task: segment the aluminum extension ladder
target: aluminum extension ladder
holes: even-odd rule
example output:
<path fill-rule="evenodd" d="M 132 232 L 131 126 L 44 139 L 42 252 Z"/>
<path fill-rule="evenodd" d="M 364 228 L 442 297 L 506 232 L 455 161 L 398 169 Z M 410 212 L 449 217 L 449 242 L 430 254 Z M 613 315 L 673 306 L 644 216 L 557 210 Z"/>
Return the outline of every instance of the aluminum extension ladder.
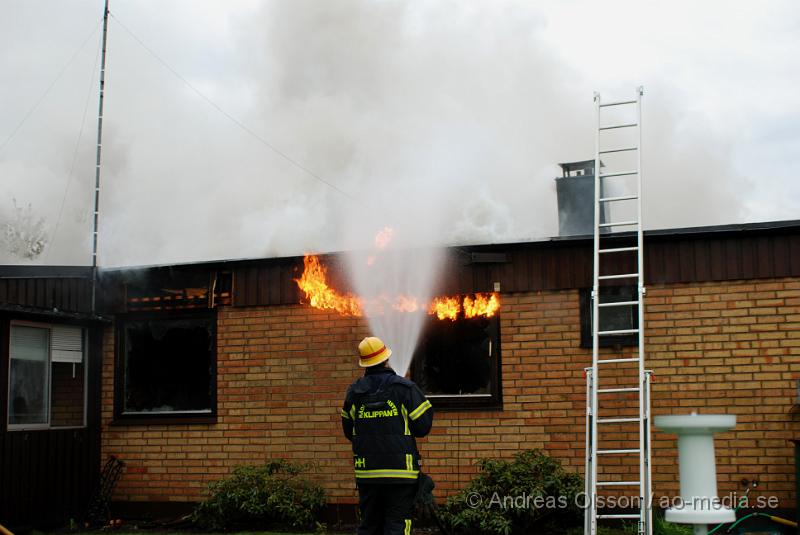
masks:
<path fill-rule="evenodd" d="M 585 489 L 588 502 L 585 511 L 585 535 L 598 535 L 598 521 L 605 519 L 624 519 L 637 523 L 639 535 L 652 535 L 650 443 L 650 372 L 645 368 L 643 243 L 641 189 L 641 100 L 644 90 L 639 86 L 634 99 L 604 103 L 597 92 L 594 96 L 597 126 L 595 147 L 593 279 L 592 298 L 592 368 L 586 368 L 587 394 Z M 599 351 L 606 337 L 634 336 L 638 341 L 637 350 L 627 355 Z M 615 307 L 623 307 L 630 312 L 630 320 L 638 314 L 638 322 L 626 328 L 613 327 L 602 330 L 603 317 L 621 309 Z M 615 466 L 622 472 L 625 460 L 638 455 L 638 478 L 635 474 L 610 477 L 603 472 L 598 480 L 598 467 Z M 601 288 L 618 282 L 626 284 L 634 298 L 610 299 L 601 295 Z M 631 220 L 613 220 L 614 207 L 622 207 L 625 201 L 636 202 L 635 217 Z M 603 265 L 624 264 L 625 258 L 618 255 L 635 255 L 635 272 L 609 273 Z M 601 157 L 612 160 L 625 154 L 628 159 L 635 159 L 635 168 L 615 169 L 615 164 L 601 163 Z M 626 191 L 610 194 L 607 179 L 614 177 L 629 177 Z M 630 134 L 634 141 L 613 147 L 607 137 L 610 131 Z M 630 438 L 625 445 L 633 446 L 638 436 L 638 448 L 603 448 L 604 437 L 610 441 L 619 441 L 621 436 Z M 611 122 L 605 116 L 612 112 L 620 114 L 632 111 L 634 106 L 634 120 Z M 628 507 L 606 508 L 612 495 L 618 505 L 631 505 L 637 512 L 632 514 Z M 635 246 L 633 233 L 615 234 L 617 228 L 635 231 Z M 612 215 L 607 222 L 600 216 L 610 208 Z M 624 248 L 608 241 L 626 239 Z M 638 394 L 637 408 L 632 406 L 631 394 Z M 630 459 L 628 468 L 636 462 Z M 634 264 L 629 256 L 628 265 Z"/>

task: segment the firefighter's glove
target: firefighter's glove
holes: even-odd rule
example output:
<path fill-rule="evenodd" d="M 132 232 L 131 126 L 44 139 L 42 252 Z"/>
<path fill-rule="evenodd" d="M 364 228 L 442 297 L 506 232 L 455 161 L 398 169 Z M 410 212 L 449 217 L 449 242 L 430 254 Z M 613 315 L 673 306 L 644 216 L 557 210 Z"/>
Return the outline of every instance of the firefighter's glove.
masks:
<path fill-rule="evenodd" d="M 433 513 L 434 502 L 433 491 L 435 487 L 435 484 L 431 477 L 421 472 L 420 471 L 417 482 L 417 491 L 415 499 L 415 506 L 417 513 L 417 518 L 423 518 L 430 517 Z"/>

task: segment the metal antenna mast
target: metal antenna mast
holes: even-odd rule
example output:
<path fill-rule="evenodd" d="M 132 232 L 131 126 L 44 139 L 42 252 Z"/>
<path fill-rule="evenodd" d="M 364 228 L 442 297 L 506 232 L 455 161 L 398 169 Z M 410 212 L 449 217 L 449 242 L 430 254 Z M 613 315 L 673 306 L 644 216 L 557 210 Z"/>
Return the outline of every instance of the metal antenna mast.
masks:
<path fill-rule="evenodd" d="M 97 263 L 98 239 L 99 205 L 102 137 L 105 73 L 107 40 L 107 36 L 109 13 L 109 0 L 105 0 L 104 5 L 103 28 L 102 37 L 101 60 L 99 82 L 99 98 L 97 132 L 96 158 L 95 177 L 93 221 L 92 272 L 92 291 L 91 306 L 92 314 L 96 312 Z"/>

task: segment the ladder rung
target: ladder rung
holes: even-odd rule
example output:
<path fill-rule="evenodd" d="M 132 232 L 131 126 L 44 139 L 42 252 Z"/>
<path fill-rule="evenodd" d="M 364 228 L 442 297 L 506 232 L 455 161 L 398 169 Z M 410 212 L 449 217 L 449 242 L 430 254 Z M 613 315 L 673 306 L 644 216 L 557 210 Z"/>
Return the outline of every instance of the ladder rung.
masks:
<path fill-rule="evenodd" d="M 609 307 L 630 306 L 637 305 L 640 303 L 637 301 L 622 301 L 620 302 L 598 303 L 599 308 L 600 307 Z"/>
<path fill-rule="evenodd" d="M 597 450 L 597 455 L 608 454 L 622 454 L 639 453 L 639 448 L 635 448 L 633 449 L 617 449 L 601 450 Z"/>
<path fill-rule="evenodd" d="M 598 516 L 595 518 L 602 519 L 638 519 L 642 516 L 638 514 L 603 514 Z"/>
<path fill-rule="evenodd" d="M 599 224 L 599 227 L 604 228 L 620 226 L 633 226 L 638 225 L 638 221 L 622 221 L 618 222 L 614 222 L 604 223 Z"/>
<path fill-rule="evenodd" d="M 639 481 L 610 481 L 606 482 L 597 482 L 595 486 L 631 486 L 635 485 L 637 486 L 641 484 Z"/>
<path fill-rule="evenodd" d="M 615 177 L 622 176 L 627 176 L 634 175 L 638 174 L 638 171 L 633 170 L 635 171 L 629 171 L 610 173 L 601 174 L 600 173 L 599 178 Z"/>
<path fill-rule="evenodd" d="M 609 418 L 607 419 L 597 419 L 597 424 L 601 424 L 628 423 L 639 422 L 639 418 Z"/>
<path fill-rule="evenodd" d="M 620 196 L 601 198 L 600 197 L 599 202 L 611 202 L 629 200 L 633 200 L 638 199 L 638 195 L 623 195 L 625 196 Z"/>
<path fill-rule="evenodd" d="M 634 151 L 638 150 L 638 147 L 625 147 L 621 148 L 609 149 L 599 151 L 599 154 L 608 154 L 612 153 L 625 152 Z"/>
<path fill-rule="evenodd" d="M 598 364 L 623 363 L 621 362 L 635 362 L 639 361 L 639 357 L 634 357 L 632 358 L 607 359 L 597 361 Z"/>
<path fill-rule="evenodd" d="M 597 392 L 600 393 L 608 393 L 631 392 L 638 392 L 640 388 L 636 387 L 624 387 L 618 388 L 598 389 Z M 614 420 L 627 421 L 629 420 L 624 418 L 622 419 L 612 419 Z M 634 418 L 634 421 L 638 421 L 638 419 Z M 612 420 L 611 418 L 606 420 Z"/>
<path fill-rule="evenodd" d="M 600 131 L 607 130 L 622 128 L 635 127 L 639 125 L 636 123 L 625 123 L 627 124 L 611 125 L 606 126 L 598 128 Z"/>
<path fill-rule="evenodd" d="M 599 280 L 622 279 L 623 278 L 635 278 L 639 277 L 639 273 L 629 273 L 627 274 L 604 275 L 598 277 Z"/>
<path fill-rule="evenodd" d="M 597 251 L 601 254 L 610 253 L 624 252 L 631 251 L 637 251 L 639 246 L 632 246 L 630 247 L 610 248 L 604 249 L 600 249 Z"/>
<path fill-rule="evenodd" d="M 626 100 L 624 101 L 612 101 L 607 103 L 603 103 L 599 104 L 599 107 L 607 107 L 623 105 L 634 104 L 638 102 L 635 100 Z"/>
<path fill-rule="evenodd" d="M 620 330 L 598 331 L 598 335 L 603 336 L 609 335 L 632 334 L 638 334 L 640 330 L 636 329 L 622 329 Z"/>

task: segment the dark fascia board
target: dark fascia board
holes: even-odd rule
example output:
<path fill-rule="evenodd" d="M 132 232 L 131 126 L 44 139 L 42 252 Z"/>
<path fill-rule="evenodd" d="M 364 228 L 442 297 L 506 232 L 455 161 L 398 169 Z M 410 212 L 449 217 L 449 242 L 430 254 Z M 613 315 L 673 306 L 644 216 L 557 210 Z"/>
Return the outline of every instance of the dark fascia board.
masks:
<path fill-rule="evenodd" d="M 71 278 L 90 279 L 92 275 L 92 266 L 59 266 L 37 265 L 0 265 L 0 278 L 6 279 L 15 278 L 23 278 L 27 279 L 38 278 Z"/>
<path fill-rule="evenodd" d="M 135 275 L 136 272 L 152 270 L 165 270 L 198 267 L 206 267 L 221 270 L 259 265 L 266 261 L 273 263 L 292 263 L 303 256 L 286 256 L 282 257 L 248 258 L 230 259 L 203 260 L 194 262 L 189 262 L 169 264 L 158 264 L 99 268 L 100 275 L 110 275 L 119 276 L 128 273 Z M 313 253 L 322 256 L 336 256 L 342 254 L 342 252 L 333 252 L 329 253 Z"/>
<path fill-rule="evenodd" d="M 41 318 L 62 320 L 79 323 L 90 323 L 111 324 L 111 318 L 95 314 L 90 314 L 62 311 L 58 309 L 48 309 L 5 303 L 0 303 L 0 313 L 8 314 L 28 318 Z"/>
<path fill-rule="evenodd" d="M 680 239 L 684 237 L 700 238 L 707 237 L 713 238 L 720 237 L 721 234 L 729 234 L 733 236 L 741 233 L 745 233 L 751 236 L 756 235 L 783 234 L 792 233 L 800 233 L 800 220 L 789 220 L 784 221 L 753 223 L 734 224 L 700 227 L 689 227 L 677 229 L 657 229 L 645 232 L 645 236 L 656 237 L 660 239 L 667 238 L 671 238 Z"/>
<path fill-rule="evenodd" d="M 696 238 L 709 237 L 718 237 L 722 234 L 734 235 L 738 233 L 747 233 L 751 235 L 796 232 L 800 233 L 800 220 L 789 220 L 770 222 L 734 224 L 693 227 L 644 230 L 644 238 L 669 239 L 667 238 L 681 239 L 688 237 Z M 593 240 L 593 235 L 577 235 L 551 238 L 549 242 L 576 242 Z M 626 237 L 635 236 L 635 232 L 618 232 L 609 237 Z"/>
<path fill-rule="evenodd" d="M 695 239 L 707 237 L 719 238 L 725 235 L 733 236 L 744 233 L 750 236 L 768 234 L 784 234 L 788 232 L 800 233 L 800 220 L 779 221 L 679 228 L 646 230 L 644 236 L 646 240 L 651 239 L 658 241 L 674 239 Z M 212 270 L 224 270 L 260 266 L 267 264 L 277 265 L 282 263 L 295 264 L 302 261 L 302 256 L 216 260 L 169 264 L 144 265 L 140 266 L 105 268 L 100 269 L 101 276 L 107 275 L 114 279 L 140 276 L 146 272 L 161 270 L 202 268 Z M 470 257 L 472 252 L 498 252 L 511 249 L 546 248 L 591 243 L 593 235 L 578 235 L 497 243 L 453 245 L 444 247 L 458 253 L 463 253 Z M 622 232 L 613 234 L 614 239 L 634 236 L 635 232 Z M 320 253 L 320 256 L 337 257 L 345 252 Z"/>

